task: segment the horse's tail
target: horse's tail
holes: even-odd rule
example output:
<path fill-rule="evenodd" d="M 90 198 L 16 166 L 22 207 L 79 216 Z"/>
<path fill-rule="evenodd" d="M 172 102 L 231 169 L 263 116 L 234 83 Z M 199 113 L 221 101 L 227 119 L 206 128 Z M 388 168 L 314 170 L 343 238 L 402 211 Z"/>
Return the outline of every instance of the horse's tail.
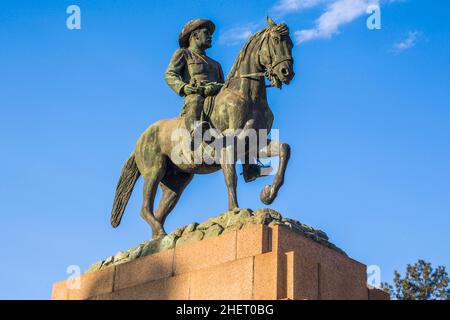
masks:
<path fill-rule="evenodd" d="M 120 224 L 125 208 L 128 202 L 135 184 L 140 175 L 138 168 L 135 161 L 135 157 L 134 152 L 130 157 L 125 164 L 123 168 L 117 185 L 111 216 L 111 225 L 115 228 Z"/>

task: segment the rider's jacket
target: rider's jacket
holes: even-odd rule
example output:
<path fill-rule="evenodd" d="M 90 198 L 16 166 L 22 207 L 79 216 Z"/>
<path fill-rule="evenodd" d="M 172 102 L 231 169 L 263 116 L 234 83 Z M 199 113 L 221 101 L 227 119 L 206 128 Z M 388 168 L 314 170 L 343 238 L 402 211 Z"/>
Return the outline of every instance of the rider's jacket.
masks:
<path fill-rule="evenodd" d="M 216 61 L 209 57 L 190 50 L 187 48 L 180 48 L 175 51 L 172 57 L 166 72 L 165 75 L 165 80 L 170 87 L 180 96 L 184 96 L 183 87 L 187 84 L 194 84 L 203 86 L 211 82 L 224 83 L 224 77 L 221 65 Z"/>

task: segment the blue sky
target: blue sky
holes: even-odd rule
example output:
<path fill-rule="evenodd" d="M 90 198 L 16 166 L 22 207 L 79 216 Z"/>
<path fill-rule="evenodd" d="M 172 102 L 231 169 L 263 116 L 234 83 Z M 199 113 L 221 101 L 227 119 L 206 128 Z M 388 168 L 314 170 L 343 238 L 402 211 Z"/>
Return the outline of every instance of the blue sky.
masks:
<path fill-rule="evenodd" d="M 450 223 L 450 26 L 448 22 L 449 2 L 444 0 L 372 1 L 368 0 L 240 1 L 151 1 L 137 0 L 61 1 L 1 0 L 0 5 L 0 167 L 0 244 L 3 258 L 0 264 L 0 298 L 49 299 L 52 283 L 66 278 L 66 267 L 75 264 L 85 269 L 93 262 L 129 248 L 149 238 L 149 228 L 139 216 L 142 181 L 138 183 L 120 227 L 112 230 L 109 219 L 114 190 L 121 168 L 142 131 L 158 119 L 177 116 L 182 102 L 163 81 L 163 75 L 171 55 L 177 46 L 177 35 L 186 21 L 198 17 L 210 18 L 218 25 L 209 55 L 221 62 L 227 74 L 247 35 L 263 27 L 266 14 L 287 23 L 297 44 L 294 49 L 296 79 L 281 91 L 270 89 L 269 102 L 276 118 L 274 127 L 280 129 L 280 140 L 291 143 L 292 155 L 285 183 L 272 207 L 286 216 L 326 231 L 332 240 L 352 257 L 368 265 L 380 265 L 383 280 L 391 280 L 394 269 L 403 270 L 405 265 L 420 258 L 449 267 Z M 195 177 L 166 223 L 167 231 L 194 221 L 201 221 L 227 210 L 227 201 L 222 173 Z M 241 207 L 260 209 L 259 192 L 273 177 L 265 177 L 248 185 L 239 179 L 238 195 Z M 367 30 L 365 7 L 375 2 L 381 5 L 382 30 Z M 81 7 L 82 30 L 66 29 L 66 9 L 71 3 Z"/>

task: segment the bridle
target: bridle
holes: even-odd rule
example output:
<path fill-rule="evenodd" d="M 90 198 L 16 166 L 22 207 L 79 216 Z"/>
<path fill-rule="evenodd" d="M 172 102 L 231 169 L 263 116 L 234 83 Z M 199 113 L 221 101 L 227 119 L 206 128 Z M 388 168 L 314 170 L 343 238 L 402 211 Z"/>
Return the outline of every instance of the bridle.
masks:
<path fill-rule="evenodd" d="M 262 65 L 260 61 L 260 53 L 265 41 L 267 42 L 268 49 L 269 55 L 269 66 L 264 66 L 267 70 L 264 72 L 260 72 L 241 75 L 238 77 L 243 78 L 247 78 L 264 77 L 270 81 L 274 74 L 273 69 L 281 63 L 288 61 L 293 62 L 292 57 L 287 56 L 283 56 L 274 61 L 273 61 L 272 57 L 271 46 L 269 41 L 270 29 L 267 29 L 259 45 L 258 52 L 257 50 L 258 64 Z M 268 87 L 273 87 L 273 85 L 269 85 Z"/>

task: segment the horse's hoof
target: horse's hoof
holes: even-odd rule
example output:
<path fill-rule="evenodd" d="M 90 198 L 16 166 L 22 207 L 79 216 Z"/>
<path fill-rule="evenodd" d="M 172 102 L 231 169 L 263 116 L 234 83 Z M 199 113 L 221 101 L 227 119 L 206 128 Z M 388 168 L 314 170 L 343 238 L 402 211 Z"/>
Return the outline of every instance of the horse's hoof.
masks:
<path fill-rule="evenodd" d="M 276 196 L 275 191 L 273 187 L 268 185 L 269 186 L 265 186 L 260 195 L 260 200 L 266 205 L 270 205 L 274 200 Z"/>

